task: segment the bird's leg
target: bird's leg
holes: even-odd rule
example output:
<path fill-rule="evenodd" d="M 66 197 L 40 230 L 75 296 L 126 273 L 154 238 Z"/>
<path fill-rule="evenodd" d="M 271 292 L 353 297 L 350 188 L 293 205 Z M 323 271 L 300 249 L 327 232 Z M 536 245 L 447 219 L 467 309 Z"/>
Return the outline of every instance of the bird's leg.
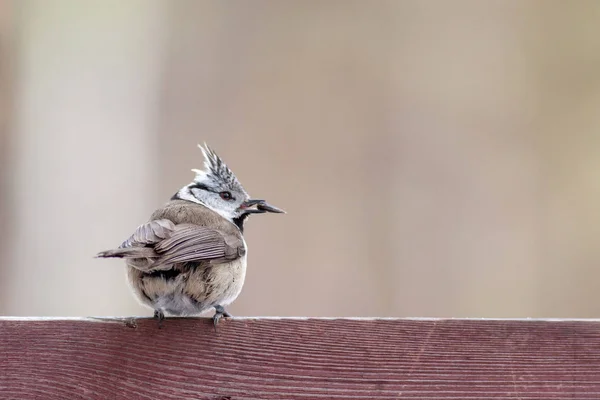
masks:
<path fill-rule="evenodd" d="M 219 322 L 221 318 L 226 317 L 230 318 L 233 316 L 227 312 L 221 305 L 217 305 L 213 308 L 215 308 L 215 313 L 213 317 L 213 322 L 215 330 L 216 332 L 217 325 Z"/>
<path fill-rule="evenodd" d="M 163 321 L 165 317 L 163 311 L 158 309 L 154 311 L 154 318 L 158 320 L 158 328 L 161 329 L 162 327 L 162 321 Z"/>

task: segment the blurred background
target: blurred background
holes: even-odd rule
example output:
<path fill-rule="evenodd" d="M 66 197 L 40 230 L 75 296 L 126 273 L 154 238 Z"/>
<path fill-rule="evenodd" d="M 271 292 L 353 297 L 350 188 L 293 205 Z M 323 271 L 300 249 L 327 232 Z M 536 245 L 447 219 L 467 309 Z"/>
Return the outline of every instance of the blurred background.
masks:
<path fill-rule="evenodd" d="M 152 315 L 129 294 L 123 261 L 93 259 L 97 252 L 120 244 L 178 189 L 193 180 L 191 169 L 203 166 L 197 143 L 208 142 L 223 157 L 250 193 L 288 211 L 287 215 L 254 216 L 245 228 L 250 262 L 243 292 L 229 310 L 234 315 L 270 316 L 600 317 L 600 1 L 529 1 L 403 0 L 391 1 L 149 1 L 3 0 L 0 9 L 0 315 Z"/>

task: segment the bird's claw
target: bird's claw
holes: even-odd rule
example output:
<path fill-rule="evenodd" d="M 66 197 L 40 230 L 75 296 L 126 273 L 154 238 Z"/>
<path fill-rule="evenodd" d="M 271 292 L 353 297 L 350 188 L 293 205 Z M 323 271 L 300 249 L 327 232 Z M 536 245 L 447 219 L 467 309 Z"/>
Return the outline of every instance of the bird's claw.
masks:
<path fill-rule="evenodd" d="M 230 318 L 233 316 L 227 312 L 222 306 L 215 306 L 215 313 L 212 319 L 213 319 L 213 323 L 215 331 L 216 333 L 217 329 L 217 326 L 222 317 Z"/>
<path fill-rule="evenodd" d="M 154 313 L 154 318 L 158 320 L 158 328 L 161 329 L 162 329 L 162 323 L 165 317 L 163 311 L 161 310 L 155 310 Z"/>

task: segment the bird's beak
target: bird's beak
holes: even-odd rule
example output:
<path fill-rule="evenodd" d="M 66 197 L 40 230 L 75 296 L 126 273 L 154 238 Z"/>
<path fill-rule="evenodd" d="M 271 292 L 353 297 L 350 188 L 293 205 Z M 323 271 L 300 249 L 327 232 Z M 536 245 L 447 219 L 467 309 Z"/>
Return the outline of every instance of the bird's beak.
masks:
<path fill-rule="evenodd" d="M 285 211 L 269 204 L 264 200 L 258 200 L 254 199 L 252 200 L 248 200 L 242 204 L 239 208 L 242 211 L 249 214 L 252 213 L 263 213 L 267 212 L 278 213 L 285 213 Z M 252 207 L 256 206 L 256 208 Z"/>

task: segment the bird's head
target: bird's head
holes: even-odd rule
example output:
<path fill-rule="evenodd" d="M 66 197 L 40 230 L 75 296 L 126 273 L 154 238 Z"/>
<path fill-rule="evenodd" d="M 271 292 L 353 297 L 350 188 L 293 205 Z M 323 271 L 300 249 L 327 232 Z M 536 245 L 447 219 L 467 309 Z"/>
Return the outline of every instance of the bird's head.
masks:
<path fill-rule="evenodd" d="M 203 151 L 204 159 L 204 170 L 192 169 L 196 174 L 194 181 L 180 189 L 173 198 L 189 201 L 204 205 L 230 221 L 235 223 L 241 228 L 245 219 L 251 214 L 256 214 L 268 212 L 277 213 L 285 213 L 280 209 L 270 205 L 265 201 L 251 198 L 233 173 L 222 160 L 209 146 L 205 144 L 197 146 Z"/>

